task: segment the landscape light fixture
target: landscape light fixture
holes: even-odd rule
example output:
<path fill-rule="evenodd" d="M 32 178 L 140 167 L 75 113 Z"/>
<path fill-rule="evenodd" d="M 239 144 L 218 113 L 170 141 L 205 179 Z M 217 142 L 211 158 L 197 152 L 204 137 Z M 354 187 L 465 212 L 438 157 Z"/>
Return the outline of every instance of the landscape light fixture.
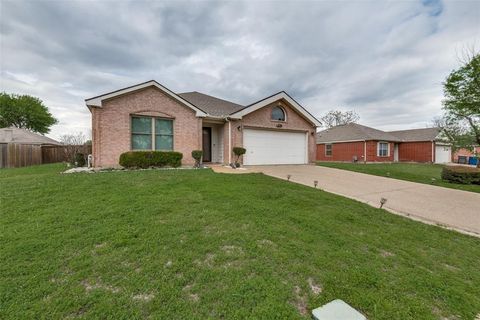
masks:
<path fill-rule="evenodd" d="M 387 201 L 387 199 L 382 197 L 380 201 L 380 208 L 384 207 L 383 206 Z"/>

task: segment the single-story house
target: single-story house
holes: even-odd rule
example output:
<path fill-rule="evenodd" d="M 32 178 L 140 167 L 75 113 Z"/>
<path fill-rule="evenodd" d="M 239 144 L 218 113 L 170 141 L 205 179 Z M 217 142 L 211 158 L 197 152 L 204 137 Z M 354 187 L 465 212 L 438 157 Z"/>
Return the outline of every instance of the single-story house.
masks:
<path fill-rule="evenodd" d="M 7 127 L 5 128 L 0 128 L 0 168 L 8 167 L 6 168 L 21 167 L 46 163 L 44 160 L 44 150 L 47 148 L 56 148 L 62 144 L 55 140 L 40 134 L 35 133 L 28 130 L 14 127 Z"/>
<path fill-rule="evenodd" d="M 46 146 L 61 145 L 61 143 L 55 140 L 40 134 L 35 133 L 28 130 L 15 127 L 8 127 L 4 128 L 0 128 L 0 143 L 10 143 L 32 145 L 42 145 Z"/>
<path fill-rule="evenodd" d="M 317 152 L 316 159 L 320 161 L 338 161 L 385 162 L 417 162 L 446 163 L 451 162 L 451 146 L 443 140 L 440 128 L 430 128 L 394 131 L 387 132 L 358 124 L 350 123 L 351 124 L 341 125 L 324 130 L 317 133 Z"/>
<path fill-rule="evenodd" d="M 244 147 L 247 151 L 243 158 L 243 164 L 248 165 L 275 164 L 302 164 L 315 161 L 315 153 L 316 147 L 315 134 L 320 122 L 284 91 L 279 92 L 248 105 L 242 105 L 197 92 L 175 93 L 154 80 L 86 99 L 86 104 L 92 115 L 92 130 L 93 164 L 97 167 L 118 166 L 120 155 L 126 151 L 139 150 L 173 150 L 183 153 L 183 164 L 193 164 L 194 160 L 191 156 L 192 150 L 203 150 L 203 162 L 230 163 L 236 161 L 232 152 L 233 147 Z"/>

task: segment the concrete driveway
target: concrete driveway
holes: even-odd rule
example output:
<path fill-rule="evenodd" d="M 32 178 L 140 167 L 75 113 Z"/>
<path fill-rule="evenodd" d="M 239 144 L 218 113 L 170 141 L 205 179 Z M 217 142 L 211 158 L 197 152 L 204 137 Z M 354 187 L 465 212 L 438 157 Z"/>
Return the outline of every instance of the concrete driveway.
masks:
<path fill-rule="evenodd" d="M 314 180 L 318 180 L 318 188 L 366 203 L 375 207 L 379 207 L 381 198 L 387 198 L 387 203 L 383 206 L 386 210 L 428 223 L 440 225 L 480 237 L 480 194 L 476 193 L 440 187 L 348 171 L 311 165 L 277 165 L 273 166 L 256 166 L 248 167 L 253 171 L 262 172 L 267 175 L 287 180 L 287 175 L 291 175 L 290 181 L 313 187 Z"/>

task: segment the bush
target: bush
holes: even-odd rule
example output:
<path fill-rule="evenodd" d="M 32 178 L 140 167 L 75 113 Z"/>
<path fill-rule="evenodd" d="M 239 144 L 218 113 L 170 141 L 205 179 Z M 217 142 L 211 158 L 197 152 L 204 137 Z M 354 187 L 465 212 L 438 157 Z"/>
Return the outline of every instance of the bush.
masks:
<path fill-rule="evenodd" d="M 193 150 L 191 154 L 194 159 L 195 159 L 195 167 L 200 167 L 200 162 L 203 155 L 203 151 L 201 150 Z"/>
<path fill-rule="evenodd" d="M 119 161 L 120 165 L 126 168 L 138 168 L 161 167 L 169 166 L 172 167 L 177 167 L 181 166 L 181 161 L 183 157 L 183 154 L 179 152 L 169 151 L 132 151 L 121 154 Z"/>
<path fill-rule="evenodd" d="M 442 170 L 442 179 L 449 182 L 463 184 L 480 184 L 480 169 L 476 168 L 467 167 L 459 166 L 445 166 Z"/>
<path fill-rule="evenodd" d="M 76 153 L 75 156 L 74 162 L 75 166 L 80 167 L 84 167 L 86 163 L 85 159 L 85 155 L 82 153 Z"/>
<path fill-rule="evenodd" d="M 233 149 L 233 153 L 236 155 L 235 166 L 237 167 L 241 166 L 240 165 L 238 161 L 239 161 L 240 156 L 246 153 L 246 149 L 241 147 L 234 147 Z"/>

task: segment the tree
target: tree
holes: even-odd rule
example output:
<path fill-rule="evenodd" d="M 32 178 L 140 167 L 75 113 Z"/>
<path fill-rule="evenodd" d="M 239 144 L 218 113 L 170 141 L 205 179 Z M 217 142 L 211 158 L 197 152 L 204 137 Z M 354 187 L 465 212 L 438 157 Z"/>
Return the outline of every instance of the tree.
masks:
<path fill-rule="evenodd" d="M 86 136 L 80 132 L 75 134 L 65 134 L 60 137 L 60 141 L 64 146 L 64 153 L 65 159 L 69 164 L 74 164 L 76 160 L 76 155 L 80 153 L 86 141 Z"/>
<path fill-rule="evenodd" d="M 345 111 L 345 112 L 338 110 L 331 110 L 322 117 L 320 119 L 324 127 L 330 128 L 335 126 L 342 125 L 350 123 L 357 123 L 360 118 L 360 116 L 354 111 Z"/>
<path fill-rule="evenodd" d="M 13 126 L 26 129 L 43 134 L 50 132 L 50 127 L 58 122 L 48 110 L 41 100 L 33 96 L 25 95 L 8 94 L 4 92 L 0 94 L 0 127 L 8 127 Z"/>
<path fill-rule="evenodd" d="M 463 147 L 471 147 L 471 145 L 464 145 L 471 141 L 476 145 L 480 145 L 480 54 L 472 50 L 466 54 L 459 69 L 452 71 L 443 84 L 444 96 L 443 104 L 445 129 L 460 128 L 460 134 L 454 140 L 456 146 Z M 464 138 L 459 140 L 459 136 Z"/>
<path fill-rule="evenodd" d="M 450 121 L 445 117 L 439 117 L 432 120 L 433 127 L 441 128 L 442 129 L 441 133 L 442 139 L 448 142 L 452 145 L 452 153 L 461 148 L 473 150 L 473 145 L 475 144 L 473 136 L 469 133 L 468 127 L 457 121 Z"/>

